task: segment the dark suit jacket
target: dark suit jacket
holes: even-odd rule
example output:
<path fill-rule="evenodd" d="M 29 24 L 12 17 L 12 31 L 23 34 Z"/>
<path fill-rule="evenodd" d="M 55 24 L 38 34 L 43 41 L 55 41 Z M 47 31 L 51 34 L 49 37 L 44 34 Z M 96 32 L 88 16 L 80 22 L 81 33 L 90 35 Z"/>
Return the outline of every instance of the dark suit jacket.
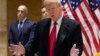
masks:
<path fill-rule="evenodd" d="M 31 44 L 29 43 L 33 40 L 31 39 L 34 39 L 34 29 L 36 25 L 37 24 L 35 24 L 31 21 L 28 19 L 26 19 L 23 25 L 23 27 L 21 31 L 18 30 L 18 21 L 12 24 L 10 28 L 9 35 L 9 44 L 19 44 L 17 43 L 21 42 L 23 46 L 27 49 L 29 49 L 26 47 L 29 47 L 27 46 Z M 31 53 L 28 51 L 27 50 L 26 56 L 30 56 L 34 54 L 34 53 L 35 52 Z"/>
<path fill-rule="evenodd" d="M 79 56 L 81 56 L 83 48 L 83 43 L 82 38 L 80 25 L 74 21 L 70 19 L 67 19 L 63 17 L 62 21 L 58 34 L 56 44 L 54 56 L 70 56 L 70 51 L 73 45 L 76 44 L 77 48 L 81 51 L 78 52 L 80 53 Z M 36 43 L 31 43 L 34 48 L 33 49 L 33 50 L 37 49 L 39 52 L 39 56 L 48 56 L 48 53 L 49 49 L 48 51 L 49 47 L 49 33 L 51 21 L 50 19 L 45 19 L 41 21 L 37 24 L 35 32 L 35 40 L 31 41 Z"/>

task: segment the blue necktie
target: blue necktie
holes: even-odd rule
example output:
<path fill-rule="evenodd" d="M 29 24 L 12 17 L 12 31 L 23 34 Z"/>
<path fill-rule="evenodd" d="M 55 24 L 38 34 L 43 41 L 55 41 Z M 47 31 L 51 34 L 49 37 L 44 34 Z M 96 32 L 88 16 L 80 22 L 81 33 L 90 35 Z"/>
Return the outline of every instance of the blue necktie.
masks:
<path fill-rule="evenodd" d="M 22 21 L 18 23 L 20 24 L 19 27 L 19 33 L 22 29 Z"/>

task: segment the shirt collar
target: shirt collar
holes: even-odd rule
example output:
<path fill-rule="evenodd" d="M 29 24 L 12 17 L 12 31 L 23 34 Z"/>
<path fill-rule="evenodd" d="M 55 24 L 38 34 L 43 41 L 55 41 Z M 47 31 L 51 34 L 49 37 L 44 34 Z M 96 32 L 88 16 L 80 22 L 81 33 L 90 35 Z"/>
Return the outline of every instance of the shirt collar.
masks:
<path fill-rule="evenodd" d="M 26 16 L 22 21 L 23 24 L 27 18 Z M 20 22 L 20 21 L 19 20 L 19 22 Z"/>

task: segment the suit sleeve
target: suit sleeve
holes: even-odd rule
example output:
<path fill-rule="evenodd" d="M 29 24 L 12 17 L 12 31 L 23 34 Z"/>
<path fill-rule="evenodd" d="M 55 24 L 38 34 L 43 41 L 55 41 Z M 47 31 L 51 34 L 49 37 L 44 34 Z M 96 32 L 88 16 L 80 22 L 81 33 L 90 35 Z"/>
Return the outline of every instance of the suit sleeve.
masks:
<path fill-rule="evenodd" d="M 13 39 L 13 34 L 11 26 L 9 29 L 8 38 L 8 45 L 13 44 L 14 44 Z"/>
<path fill-rule="evenodd" d="M 75 36 L 74 41 L 75 39 L 75 43 L 77 47 L 75 47 L 79 49 L 79 56 L 81 56 L 83 49 L 83 43 L 81 31 L 80 25 L 78 24 L 74 30 L 74 35 L 72 36 Z"/>
<path fill-rule="evenodd" d="M 35 41 L 36 37 L 35 39 L 34 33 L 35 35 L 36 24 L 33 24 L 31 27 L 30 35 L 28 43 L 25 45 L 25 52 L 28 53 L 34 53 L 38 50 L 35 49 L 38 49 L 34 46 L 38 46 L 37 45 Z"/>

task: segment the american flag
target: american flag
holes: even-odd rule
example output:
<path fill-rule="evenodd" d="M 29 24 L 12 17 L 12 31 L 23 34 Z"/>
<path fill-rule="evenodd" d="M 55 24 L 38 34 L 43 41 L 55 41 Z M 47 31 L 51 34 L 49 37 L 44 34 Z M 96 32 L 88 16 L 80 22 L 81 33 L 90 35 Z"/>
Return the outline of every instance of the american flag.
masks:
<path fill-rule="evenodd" d="M 82 56 L 95 56 L 96 54 L 96 53 L 100 52 L 100 0 L 60 0 L 61 4 L 62 2 L 63 7 L 63 11 L 65 16 L 75 20 L 81 24 L 82 31 L 83 43 L 83 47 L 84 45 Z"/>

